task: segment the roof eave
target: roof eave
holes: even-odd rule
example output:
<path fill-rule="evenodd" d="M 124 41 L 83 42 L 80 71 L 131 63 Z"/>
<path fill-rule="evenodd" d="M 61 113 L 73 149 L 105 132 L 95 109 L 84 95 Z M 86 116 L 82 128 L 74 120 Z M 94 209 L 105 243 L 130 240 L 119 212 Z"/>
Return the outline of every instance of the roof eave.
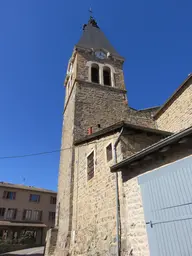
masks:
<path fill-rule="evenodd" d="M 91 53 L 99 49 L 85 47 L 80 45 L 76 44 L 74 49 L 78 51 L 79 50 L 86 51 Z M 112 58 L 120 61 L 125 62 L 125 58 L 118 54 L 112 53 L 111 53 L 105 49 L 103 48 L 99 50 L 103 50 L 110 53 L 110 57 L 112 57 Z"/>
<path fill-rule="evenodd" d="M 130 129 L 133 129 L 148 132 L 161 135 L 168 136 L 172 134 L 172 133 L 165 131 L 149 128 L 142 126 L 135 125 L 127 123 L 123 121 L 119 122 L 102 130 L 87 136 L 81 139 L 74 142 L 75 147 L 76 146 L 87 142 L 91 140 L 93 140 L 106 135 L 109 133 L 114 132 L 117 130 L 122 128 L 123 127 Z"/>
<path fill-rule="evenodd" d="M 128 158 L 110 167 L 111 171 L 111 172 L 115 172 L 129 164 L 144 157 L 145 156 L 150 154 L 170 144 L 175 142 L 180 139 L 189 135 L 192 134 L 192 125 L 191 127 L 176 134 L 174 134 L 165 139 L 158 142 L 152 145 Z"/>

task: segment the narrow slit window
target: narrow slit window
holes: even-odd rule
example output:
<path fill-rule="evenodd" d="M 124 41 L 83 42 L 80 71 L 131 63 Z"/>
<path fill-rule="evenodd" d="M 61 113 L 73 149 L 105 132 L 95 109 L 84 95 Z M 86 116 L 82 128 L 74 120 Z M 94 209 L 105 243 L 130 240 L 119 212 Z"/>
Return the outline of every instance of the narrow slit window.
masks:
<path fill-rule="evenodd" d="M 88 180 L 92 179 L 94 176 L 94 152 L 92 152 L 87 158 L 87 172 Z"/>
<path fill-rule="evenodd" d="M 108 161 L 112 160 L 112 144 L 109 144 L 106 149 L 107 158 L 107 162 L 110 162 Z"/>
<path fill-rule="evenodd" d="M 91 67 L 91 81 L 95 83 L 99 83 L 99 66 L 95 64 Z"/>
<path fill-rule="evenodd" d="M 103 72 L 103 77 L 104 85 L 111 86 L 111 72 L 110 68 L 106 67 L 104 67 Z"/>

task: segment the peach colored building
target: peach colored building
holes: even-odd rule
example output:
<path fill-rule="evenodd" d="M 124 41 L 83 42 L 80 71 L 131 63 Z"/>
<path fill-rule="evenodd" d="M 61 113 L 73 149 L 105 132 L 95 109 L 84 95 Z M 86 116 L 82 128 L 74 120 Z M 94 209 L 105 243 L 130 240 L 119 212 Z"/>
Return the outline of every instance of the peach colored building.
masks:
<path fill-rule="evenodd" d="M 46 231 L 50 228 L 54 226 L 56 201 L 57 193 L 53 191 L 40 188 L 36 188 L 31 186 L 18 185 L 2 182 L 0 182 L 0 240 L 11 240 L 17 243 L 24 243 L 22 240 L 24 236 L 29 238 L 28 241 L 37 244 L 44 244 L 45 240 Z"/>

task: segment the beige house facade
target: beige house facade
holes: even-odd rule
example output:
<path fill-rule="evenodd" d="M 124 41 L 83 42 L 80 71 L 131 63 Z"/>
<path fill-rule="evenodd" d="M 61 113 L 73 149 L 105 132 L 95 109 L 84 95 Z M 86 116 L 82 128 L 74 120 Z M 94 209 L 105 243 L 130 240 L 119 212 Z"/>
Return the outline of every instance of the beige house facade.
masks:
<path fill-rule="evenodd" d="M 25 243 L 25 241 L 21 241 L 27 232 L 32 240 L 29 242 L 39 245 L 45 244 L 46 231 L 50 228 L 54 226 L 57 193 L 56 192 L 44 189 L 21 185 L 12 184 L 4 182 L 0 182 L 0 240 L 5 242 L 9 240 L 12 243 Z"/>
<path fill-rule="evenodd" d="M 159 180 L 155 178 L 156 186 L 147 180 L 153 180 L 150 175 L 159 177 L 173 172 L 168 169 L 177 170 L 177 167 L 173 168 L 167 167 L 189 157 L 191 153 L 192 97 L 192 75 L 189 76 L 163 106 L 140 110 L 136 110 L 130 107 L 125 86 L 123 68 L 124 59 L 111 45 L 93 18 L 91 16 L 88 24 L 84 26 L 82 37 L 75 47 L 69 63 L 65 84 L 66 90 L 66 96 L 65 100 L 59 175 L 57 205 L 55 227 L 47 232 L 47 241 L 45 255 L 77 255 L 81 256 L 102 255 L 118 256 L 123 255 L 145 256 L 168 255 L 180 256 L 179 249 L 172 254 L 167 250 L 161 254 L 158 250 L 179 244 L 177 239 L 170 245 L 165 244 L 157 224 L 162 228 L 162 223 L 168 223 L 174 221 L 164 218 L 164 209 L 177 209 L 176 199 L 172 198 L 174 194 L 171 190 L 167 192 L 169 200 L 157 217 L 162 217 L 162 222 L 148 218 L 148 213 L 153 214 L 160 208 L 152 210 L 153 202 L 164 202 L 166 198 L 162 191 L 161 186 L 166 191 L 174 184 L 174 188 L 178 187 L 178 191 L 182 191 L 182 185 L 187 176 L 183 174 L 182 179 L 178 178 L 181 172 Z M 167 235 L 171 236 L 175 234 L 174 230 L 166 226 Z M 152 195 L 157 196 L 153 201 L 147 199 Z M 183 200 L 178 205 L 184 205 L 187 200 Z M 182 244 L 180 250 L 188 250 Z M 151 239 L 159 236 L 156 242 Z M 191 255 L 192 253 L 189 248 L 189 253 L 184 255 Z M 163 167 L 169 170 L 164 172 Z M 149 194 L 149 184 L 151 189 Z M 175 202 L 176 206 L 171 204 Z"/>

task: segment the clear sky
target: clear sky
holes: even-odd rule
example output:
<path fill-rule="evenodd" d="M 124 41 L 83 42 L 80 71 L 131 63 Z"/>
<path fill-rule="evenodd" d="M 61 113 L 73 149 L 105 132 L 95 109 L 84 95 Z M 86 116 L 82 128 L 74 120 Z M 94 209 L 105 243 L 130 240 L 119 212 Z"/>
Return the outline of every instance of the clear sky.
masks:
<path fill-rule="evenodd" d="M 192 0 L 163 0 L 159 1 L 149 0 L 128 1 L 100 0 L 95 1 L 91 0 L 74 1 L 58 0 L 0 0 L 0 115 L 1 119 L 0 132 L 0 157 L 26 154 L 60 149 L 63 105 L 64 101 L 64 90 L 63 83 L 67 66 L 74 44 L 78 41 L 82 31 L 82 25 L 87 22 L 89 16 L 88 11 L 90 6 L 99 25 L 118 52 L 126 59 L 124 67 L 126 85 L 130 106 L 138 109 L 161 105 L 174 91 L 192 70 L 192 47 L 191 18 Z M 22 184 L 25 177 L 25 184 L 57 190 L 57 178 L 59 163 L 59 153 L 52 154 L 14 159 L 0 159 L 0 181 L 4 181 Z"/>

